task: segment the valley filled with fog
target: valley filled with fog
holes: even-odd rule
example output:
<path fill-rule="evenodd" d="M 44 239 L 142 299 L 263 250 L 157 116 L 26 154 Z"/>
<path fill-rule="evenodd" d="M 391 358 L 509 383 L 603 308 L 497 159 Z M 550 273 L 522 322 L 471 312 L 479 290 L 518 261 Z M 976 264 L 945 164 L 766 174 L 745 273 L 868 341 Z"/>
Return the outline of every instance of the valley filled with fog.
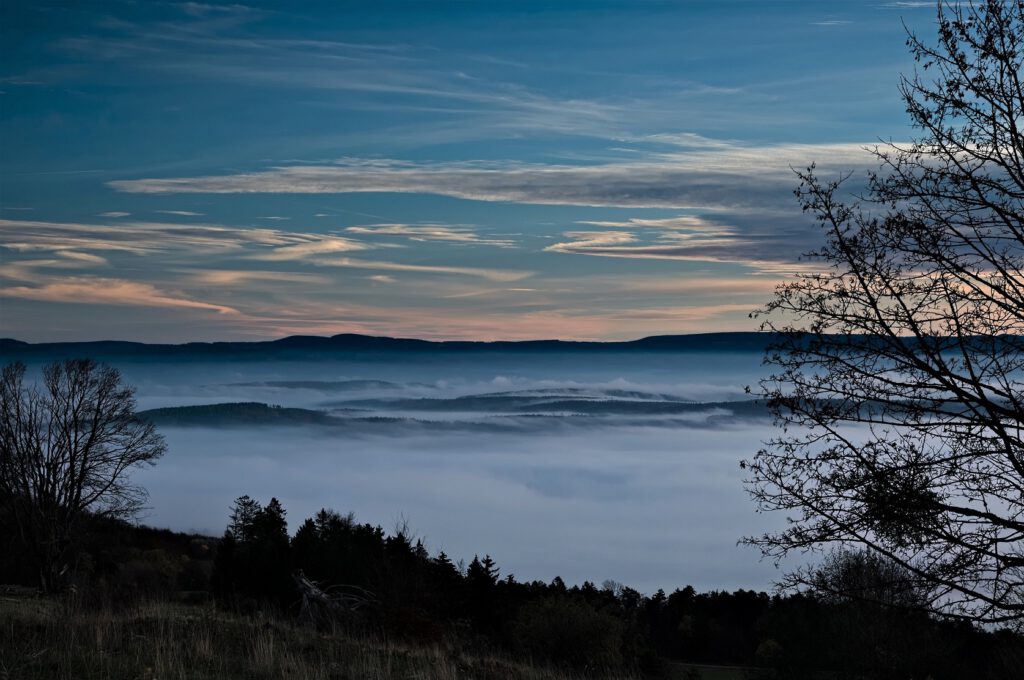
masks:
<path fill-rule="evenodd" d="M 265 502 L 275 495 L 284 503 L 292 529 L 323 506 L 390 529 L 405 521 L 433 554 L 442 549 L 456 559 L 489 553 L 503 570 L 521 580 L 562 578 L 568 583 L 612 579 L 646 592 L 691 584 L 699 589 L 768 588 L 778 571 L 751 548 L 735 545 L 739 538 L 779 525 L 784 518 L 758 515 L 743 490 L 739 460 L 751 457 L 773 428 L 766 412 L 743 391 L 763 374 L 760 352 L 387 352 L 305 360 L 218 361 L 194 360 L 113 362 L 137 389 L 138 407 L 157 423 L 170 448 L 155 467 L 135 473 L 151 494 L 146 524 L 220 535 L 233 499 L 245 493 Z"/>

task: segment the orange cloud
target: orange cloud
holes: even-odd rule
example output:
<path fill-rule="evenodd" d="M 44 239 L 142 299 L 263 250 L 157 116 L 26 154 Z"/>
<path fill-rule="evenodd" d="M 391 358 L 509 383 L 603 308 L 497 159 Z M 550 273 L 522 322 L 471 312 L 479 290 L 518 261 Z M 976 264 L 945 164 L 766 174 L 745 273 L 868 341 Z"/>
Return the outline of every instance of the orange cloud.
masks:
<path fill-rule="evenodd" d="M 238 315 L 238 311 L 230 307 L 178 297 L 162 291 L 150 284 L 105 278 L 87 277 L 89 278 L 70 278 L 37 287 L 19 286 L 0 288 L 0 297 L 17 298 L 36 301 L 153 307 L 169 307 L 208 310 L 223 314 Z"/>

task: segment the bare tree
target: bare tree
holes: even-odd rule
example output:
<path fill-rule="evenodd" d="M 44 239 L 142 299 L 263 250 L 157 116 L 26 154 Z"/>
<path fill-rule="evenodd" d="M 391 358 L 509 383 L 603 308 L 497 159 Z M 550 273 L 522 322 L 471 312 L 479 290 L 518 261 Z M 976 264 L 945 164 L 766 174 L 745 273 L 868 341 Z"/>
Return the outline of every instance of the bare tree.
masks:
<path fill-rule="evenodd" d="M 796 194 L 825 231 L 827 244 L 814 254 L 822 267 L 781 286 L 765 309 L 763 329 L 778 333 L 765 359 L 776 370 L 760 387 L 784 430 L 749 462 L 748 488 L 762 510 L 783 510 L 789 519 L 786 530 L 747 539 L 772 557 L 839 546 L 862 546 L 886 558 L 910 579 L 932 586 L 927 604 L 933 611 L 988 622 L 1024 621 L 1024 239 L 1024 1 L 991 0 L 983 3 L 938 3 L 938 41 L 931 46 L 911 33 L 907 43 L 919 65 L 917 73 L 902 80 L 901 91 L 919 139 L 907 145 L 885 144 L 875 150 L 881 169 L 868 177 L 865 195 L 850 203 L 839 196 L 843 180 L 823 181 L 809 168 Z"/>
<path fill-rule="evenodd" d="M 152 463 L 165 452 L 165 443 L 152 424 L 135 417 L 134 389 L 124 385 L 117 369 L 86 359 L 77 359 L 48 364 L 43 370 L 42 383 L 25 385 L 25 366 L 19 362 L 6 365 L 0 373 L 0 506 L 33 565 L 38 569 L 43 590 L 57 590 L 65 580 L 71 548 L 84 515 L 121 518 L 134 516 L 147 498 L 145 490 L 130 483 L 129 472 L 134 467 Z"/>

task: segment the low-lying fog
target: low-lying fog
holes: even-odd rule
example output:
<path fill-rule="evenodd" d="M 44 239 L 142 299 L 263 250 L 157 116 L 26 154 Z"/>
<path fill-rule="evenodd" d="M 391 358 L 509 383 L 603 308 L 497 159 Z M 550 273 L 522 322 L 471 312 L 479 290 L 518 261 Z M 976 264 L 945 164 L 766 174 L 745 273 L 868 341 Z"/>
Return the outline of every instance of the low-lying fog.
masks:
<path fill-rule="evenodd" d="M 390 529 L 403 520 L 434 554 L 443 548 L 454 559 L 489 553 L 507 575 L 548 581 L 557 575 L 569 583 L 613 579 L 648 593 L 690 584 L 700 589 L 767 588 L 779 574 L 753 549 L 736 545 L 738 539 L 780 524 L 783 518 L 758 515 L 743 489 L 739 459 L 751 456 L 772 432 L 771 422 L 719 404 L 704 412 L 691 403 L 745 400 L 744 386 L 755 383 L 762 371 L 758 353 L 589 355 L 417 355 L 330 362 L 121 364 L 126 380 L 138 387 L 139 410 L 230 402 L 257 402 L 324 411 L 337 426 L 286 422 L 244 426 L 223 418 L 159 425 L 170 448 L 159 464 L 136 475 L 151 494 L 148 524 L 221 534 L 233 498 L 246 493 L 264 502 L 276 495 L 285 505 L 292 528 L 323 506 Z"/>

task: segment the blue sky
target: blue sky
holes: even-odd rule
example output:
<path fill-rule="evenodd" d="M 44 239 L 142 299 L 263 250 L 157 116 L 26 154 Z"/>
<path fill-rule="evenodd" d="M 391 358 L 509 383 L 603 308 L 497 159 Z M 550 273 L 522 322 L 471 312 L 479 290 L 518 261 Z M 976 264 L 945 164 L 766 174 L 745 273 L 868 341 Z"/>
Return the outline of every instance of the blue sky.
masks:
<path fill-rule="evenodd" d="M 797 258 L 818 238 L 793 199 L 794 168 L 816 161 L 827 173 L 873 165 L 863 146 L 912 136 L 896 89 L 900 73 L 912 72 L 903 25 L 927 37 L 933 30 L 935 8 L 932 2 L 697 2 L 359 2 L 219 4 L 109 1 L 90 3 L 5 2 L 0 9 L 0 310 L 2 335 L 35 341 L 113 338 L 154 341 L 275 338 L 283 335 L 351 332 L 444 339 L 548 338 L 623 339 L 665 333 L 755 329 L 747 313 L 766 299 L 776 282 L 808 265 Z"/>

